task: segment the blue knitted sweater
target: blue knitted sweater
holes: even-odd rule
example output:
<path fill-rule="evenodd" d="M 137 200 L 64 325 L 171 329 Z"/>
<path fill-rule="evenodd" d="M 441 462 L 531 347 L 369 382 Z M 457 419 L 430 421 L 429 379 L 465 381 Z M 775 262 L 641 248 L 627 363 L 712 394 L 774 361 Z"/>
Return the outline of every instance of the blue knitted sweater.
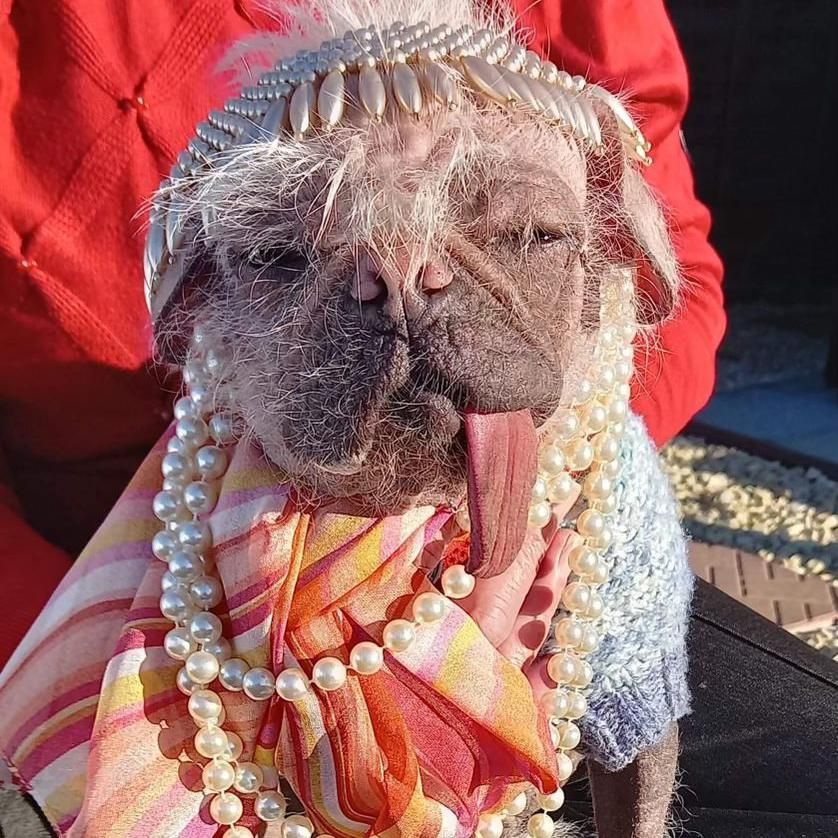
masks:
<path fill-rule="evenodd" d="M 685 645 L 693 578 L 687 562 L 686 541 L 680 525 L 671 489 L 642 420 L 629 416 L 620 455 L 621 467 L 616 489 L 618 504 L 613 519 L 614 541 L 605 555 L 611 578 L 601 589 L 604 605 L 603 615 L 596 625 L 603 640 L 590 660 L 594 673 L 587 714 L 582 718 L 583 750 L 609 770 L 617 770 L 632 762 L 639 752 L 659 742 L 670 724 L 689 711 L 689 694 L 686 679 L 687 662 Z"/>

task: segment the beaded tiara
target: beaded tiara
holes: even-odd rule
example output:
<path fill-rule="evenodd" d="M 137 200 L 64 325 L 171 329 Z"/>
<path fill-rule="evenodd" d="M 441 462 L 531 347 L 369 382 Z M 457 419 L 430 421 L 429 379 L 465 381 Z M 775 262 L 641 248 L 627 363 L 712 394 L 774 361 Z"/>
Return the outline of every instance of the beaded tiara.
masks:
<path fill-rule="evenodd" d="M 593 153 L 602 152 L 603 138 L 597 106 L 605 106 L 615 118 L 628 156 L 648 166 L 650 145 L 619 100 L 605 89 L 564 71 L 497 32 L 465 25 L 455 29 L 447 25 L 433 27 L 423 22 L 411 26 L 397 22 L 382 30 L 374 26 L 347 31 L 342 37 L 324 41 L 317 50 L 304 50 L 278 62 L 272 69 L 201 122 L 154 199 L 144 253 L 145 301 L 154 320 L 180 280 L 180 264 L 176 258 L 188 234 L 175 197 L 179 187 L 187 186 L 188 179 L 212 169 L 237 147 L 253 143 L 298 141 L 340 125 L 350 98 L 347 81 L 353 77 L 352 103 L 374 123 L 391 113 L 418 116 L 431 107 L 458 108 L 463 95 L 504 108 L 523 108 L 560 127 Z"/>

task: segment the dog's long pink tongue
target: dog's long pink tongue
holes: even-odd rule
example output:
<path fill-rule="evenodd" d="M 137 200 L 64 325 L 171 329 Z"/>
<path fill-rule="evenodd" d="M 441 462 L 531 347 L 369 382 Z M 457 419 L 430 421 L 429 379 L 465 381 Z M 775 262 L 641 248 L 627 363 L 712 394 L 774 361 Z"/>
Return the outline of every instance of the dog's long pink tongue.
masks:
<path fill-rule="evenodd" d="M 468 472 L 468 505 L 471 528 L 470 553 L 466 570 L 480 577 L 495 576 L 509 567 L 521 546 L 526 531 L 529 503 L 536 472 L 537 436 L 529 410 L 509 413 L 488 414 L 466 413 L 464 420 L 467 446 Z"/>

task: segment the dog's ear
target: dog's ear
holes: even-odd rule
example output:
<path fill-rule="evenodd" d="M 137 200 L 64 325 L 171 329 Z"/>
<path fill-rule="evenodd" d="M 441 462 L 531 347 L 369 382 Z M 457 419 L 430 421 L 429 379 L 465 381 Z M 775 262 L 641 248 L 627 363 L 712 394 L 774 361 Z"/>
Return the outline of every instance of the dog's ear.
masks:
<path fill-rule="evenodd" d="M 608 107 L 597 108 L 603 139 L 602 153 L 588 155 L 588 200 L 597 216 L 603 240 L 598 243 L 607 260 L 617 265 L 633 267 L 636 275 L 638 321 L 647 324 L 658 323 L 671 314 L 677 302 L 680 279 L 679 270 L 666 224 L 660 207 L 640 171 L 641 164 L 631 158 L 625 131 Z"/>

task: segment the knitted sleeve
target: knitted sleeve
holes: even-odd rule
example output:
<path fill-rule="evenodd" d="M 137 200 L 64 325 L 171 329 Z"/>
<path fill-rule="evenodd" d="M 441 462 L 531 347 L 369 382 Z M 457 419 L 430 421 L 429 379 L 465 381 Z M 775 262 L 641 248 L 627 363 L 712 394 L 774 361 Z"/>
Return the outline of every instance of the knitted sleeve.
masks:
<path fill-rule="evenodd" d="M 610 578 L 601 590 L 605 606 L 598 628 L 603 641 L 590 660 L 594 673 L 588 711 L 582 720 L 584 750 L 608 770 L 618 770 L 633 761 L 638 753 L 659 741 L 671 723 L 688 712 L 686 637 L 693 578 L 687 562 L 686 541 L 679 521 L 672 493 L 642 419 L 630 416 L 621 451 L 621 476 L 616 488 L 618 504 L 613 523 L 614 541 L 605 556 L 610 568 Z"/>

